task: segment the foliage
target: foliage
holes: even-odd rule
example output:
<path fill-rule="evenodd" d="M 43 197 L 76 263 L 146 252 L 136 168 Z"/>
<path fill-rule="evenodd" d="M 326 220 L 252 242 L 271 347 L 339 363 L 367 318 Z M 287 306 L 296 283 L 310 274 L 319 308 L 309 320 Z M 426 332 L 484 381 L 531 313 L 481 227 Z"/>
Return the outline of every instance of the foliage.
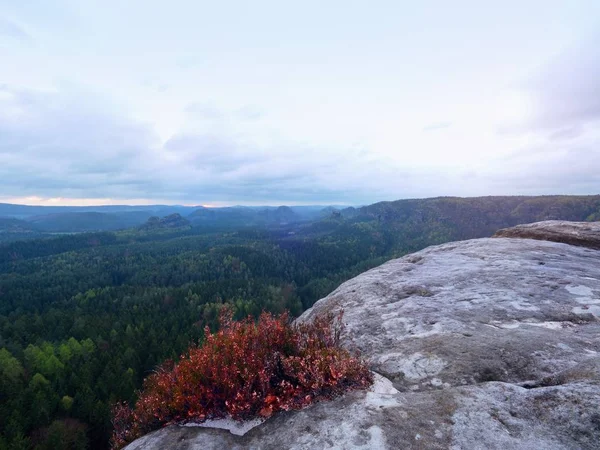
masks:
<path fill-rule="evenodd" d="M 186 422 L 201 422 L 207 419 L 230 417 L 239 420 L 270 416 L 276 411 L 302 408 L 316 401 L 333 398 L 349 390 L 368 387 L 372 382 L 372 375 L 365 364 L 339 345 L 339 337 L 342 330 L 342 316 L 326 315 L 309 324 L 292 325 L 287 313 L 277 316 L 264 312 L 256 322 L 250 317 L 241 321 L 233 321 L 233 311 L 229 308 L 222 308 L 220 320 L 220 331 L 213 333 L 206 327 L 204 344 L 199 347 L 193 347 L 174 365 L 168 362 L 145 380 L 143 389 L 133 409 L 124 404 L 117 404 L 114 410 L 114 431 L 112 441 L 113 447 L 120 448 L 138 437 L 163 425 Z"/>
<path fill-rule="evenodd" d="M 111 233 L 87 233 L 76 235 L 68 235 L 57 237 L 51 239 L 33 240 L 23 240 L 0 245 L 0 264 L 5 263 L 9 263 L 26 259 L 35 258 L 57 254 L 80 249 L 97 247 L 103 245 L 109 245 L 116 242 L 116 236 Z"/>
<path fill-rule="evenodd" d="M 72 419 L 54 420 L 49 427 L 43 428 L 36 432 L 33 438 L 35 450 L 86 450 L 87 446 L 86 426 L 77 420 Z"/>

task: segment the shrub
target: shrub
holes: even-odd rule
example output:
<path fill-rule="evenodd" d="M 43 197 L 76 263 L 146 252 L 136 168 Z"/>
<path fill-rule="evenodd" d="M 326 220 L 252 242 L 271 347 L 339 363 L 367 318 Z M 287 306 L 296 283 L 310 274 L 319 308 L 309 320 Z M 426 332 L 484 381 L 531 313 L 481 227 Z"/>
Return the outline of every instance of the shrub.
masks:
<path fill-rule="evenodd" d="M 206 327 L 204 345 L 190 348 L 177 364 L 168 361 L 146 380 L 133 409 L 123 403 L 114 406 L 112 448 L 119 448 L 140 436 L 160 427 L 174 423 L 199 422 L 209 419 L 229 417 L 239 420 L 261 417 L 266 418 L 281 410 L 300 409 L 322 399 L 331 399 L 349 390 L 364 388 L 372 383 L 372 375 L 363 361 L 340 346 L 339 339 L 342 328 L 341 313 L 336 317 L 331 314 L 318 318 L 311 324 L 292 324 L 287 313 L 277 316 L 264 312 L 256 322 L 250 318 L 237 322 L 232 320 L 232 310 L 224 309 L 220 318 L 220 331 L 213 333 Z"/>

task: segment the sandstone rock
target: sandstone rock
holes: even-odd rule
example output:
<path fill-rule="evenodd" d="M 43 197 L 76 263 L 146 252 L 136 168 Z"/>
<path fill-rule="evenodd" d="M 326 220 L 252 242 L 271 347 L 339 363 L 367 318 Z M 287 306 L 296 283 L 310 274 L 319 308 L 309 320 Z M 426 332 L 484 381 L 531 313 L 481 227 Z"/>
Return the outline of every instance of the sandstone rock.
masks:
<path fill-rule="evenodd" d="M 529 224 L 525 224 L 500 230 L 493 237 L 509 237 L 535 239 L 559 242 L 596 249 L 600 249 L 600 222 L 580 222 L 558 221 L 545 221 Z"/>
<path fill-rule="evenodd" d="M 600 432 L 600 380 L 597 373 L 595 378 L 586 378 L 585 382 L 530 389 L 511 384 L 497 382 L 426 392 L 392 393 L 354 392 L 334 401 L 321 403 L 300 411 L 279 414 L 240 437 L 223 430 L 175 426 L 156 431 L 139 439 L 128 446 L 128 450 L 163 449 L 197 450 L 238 449 L 360 449 L 369 450 L 394 449 L 597 449 Z"/>
<path fill-rule="evenodd" d="M 325 311 L 344 309 L 344 344 L 361 352 L 379 376 L 370 392 L 354 392 L 331 402 L 324 402 L 303 410 L 278 414 L 240 437 L 223 430 L 174 426 L 156 431 L 131 444 L 127 449 L 222 449 L 392 449 L 591 449 L 600 447 L 600 251 L 555 242 L 510 238 L 472 240 L 441 245 L 389 262 L 347 282 L 300 317 L 301 322 Z"/>
<path fill-rule="evenodd" d="M 347 346 L 358 349 L 369 361 L 373 370 L 388 377 L 400 391 L 425 390 L 490 381 L 521 382 L 545 377 L 585 360 L 600 350 L 600 253 L 595 250 L 550 242 L 519 239 L 479 239 L 441 245 L 386 263 L 347 282 L 304 314 L 299 320 L 307 320 L 328 310 L 344 309 L 344 320 L 347 325 L 344 341 Z"/>

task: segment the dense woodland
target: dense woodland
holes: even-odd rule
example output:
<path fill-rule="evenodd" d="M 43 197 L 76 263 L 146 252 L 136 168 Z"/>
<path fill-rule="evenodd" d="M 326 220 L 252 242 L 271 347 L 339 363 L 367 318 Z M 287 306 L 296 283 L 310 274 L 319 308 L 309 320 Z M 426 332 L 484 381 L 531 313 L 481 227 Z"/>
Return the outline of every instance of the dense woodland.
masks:
<path fill-rule="evenodd" d="M 264 310 L 277 313 L 287 310 L 296 316 L 345 280 L 387 260 L 431 245 L 458 239 L 489 236 L 499 228 L 543 219 L 600 220 L 600 196 L 582 197 L 493 197 L 474 199 L 445 198 L 382 203 L 356 209 L 325 210 L 318 219 L 295 221 L 289 210 L 273 210 L 245 225 L 236 213 L 234 222 L 219 222 L 219 216 L 205 210 L 188 218 L 151 219 L 144 225 L 119 231 L 62 235 L 43 239 L 15 240 L 0 245 L 0 449 L 106 449 L 111 432 L 110 409 L 116 401 L 134 401 L 143 380 L 165 359 L 176 359 L 191 343 L 201 340 L 205 324 L 216 330 L 219 312 L 225 303 L 233 306 L 237 318 L 257 316 Z"/>

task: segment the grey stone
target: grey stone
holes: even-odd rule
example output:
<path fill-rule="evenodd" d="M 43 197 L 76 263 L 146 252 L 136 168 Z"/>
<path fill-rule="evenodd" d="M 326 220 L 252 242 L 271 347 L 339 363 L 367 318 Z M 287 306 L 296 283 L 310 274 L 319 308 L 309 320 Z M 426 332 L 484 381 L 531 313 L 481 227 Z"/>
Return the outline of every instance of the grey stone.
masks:
<path fill-rule="evenodd" d="M 501 381 L 513 383 L 542 378 L 563 370 L 596 354 L 600 347 L 600 251 L 557 243 L 520 239 L 479 239 L 441 245 L 386 263 L 347 282 L 304 314 L 299 320 L 308 320 L 327 311 L 344 310 L 345 333 L 343 337 L 345 345 L 359 351 L 370 363 L 373 370 L 391 379 L 398 390 L 407 391 L 438 389 L 444 386 L 464 385 L 487 381 Z"/>
<path fill-rule="evenodd" d="M 300 321 L 310 320 L 322 312 L 343 310 L 346 329 L 342 337 L 344 345 L 360 352 L 377 374 L 377 381 L 369 392 L 353 392 L 330 402 L 319 403 L 303 410 L 278 414 L 240 437 L 223 430 L 172 426 L 147 435 L 126 448 L 131 449 L 289 449 L 599 449 L 600 444 L 600 252 L 588 248 L 538 240 L 505 238 L 472 240 L 439 245 L 386 263 L 347 282 L 300 317 Z"/>
<path fill-rule="evenodd" d="M 596 249 L 600 249 L 600 222 L 580 222 L 558 221 L 553 220 L 521 225 L 500 230 L 493 237 L 509 237 L 535 239 L 559 242 Z"/>

